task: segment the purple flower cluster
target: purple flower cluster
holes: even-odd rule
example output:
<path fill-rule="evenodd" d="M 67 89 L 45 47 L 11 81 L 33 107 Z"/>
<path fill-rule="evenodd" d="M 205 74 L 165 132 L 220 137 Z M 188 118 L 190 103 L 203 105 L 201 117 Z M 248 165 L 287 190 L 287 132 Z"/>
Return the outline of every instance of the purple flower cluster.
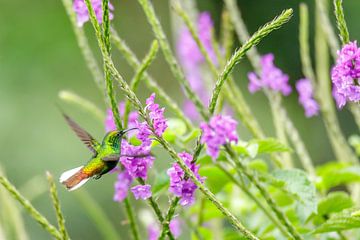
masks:
<path fill-rule="evenodd" d="M 261 73 L 259 77 L 253 72 L 248 73 L 249 83 L 248 88 L 251 93 L 254 93 L 258 91 L 263 88 L 267 88 L 276 92 L 279 92 L 286 96 L 290 94 L 292 90 L 290 85 L 288 84 L 289 79 L 288 75 L 284 74 L 281 70 L 274 65 L 274 54 L 267 54 L 261 57 Z"/>
<path fill-rule="evenodd" d="M 152 167 L 155 157 L 151 155 L 151 147 L 152 141 L 151 136 L 152 132 L 146 122 L 138 122 L 138 113 L 132 112 L 129 116 L 129 127 L 136 127 L 138 130 L 137 137 L 141 142 L 141 144 L 137 146 L 131 144 L 123 138 L 121 146 L 121 153 L 120 162 L 124 168 L 124 172 L 120 173 L 118 177 L 118 180 L 115 185 L 115 194 L 114 201 L 122 201 L 127 195 L 127 193 L 131 185 L 133 178 L 138 178 L 147 179 L 148 169 Z M 152 94 L 146 101 L 146 109 L 153 124 L 155 134 L 161 136 L 167 127 L 166 120 L 164 117 L 164 108 L 160 108 L 159 105 L 154 103 L 155 94 Z M 131 189 L 136 199 L 145 199 L 151 196 L 151 185 L 140 185 L 134 187 Z M 106 121 L 106 130 L 113 130 L 116 128 L 113 119 L 112 112 L 108 110 L 108 115 Z M 119 110 L 120 114 L 123 115 L 124 109 L 124 105 L 120 103 Z"/>
<path fill-rule="evenodd" d="M 158 136 L 162 136 L 167 127 L 167 125 L 166 120 L 164 116 L 164 112 L 165 108 L 159 108 L 159 105 L 154 103 L 155 97 L 155 93 L 152 93 L 150 97 L 146 100 L 146 108 L 144 109 L 148 110 L 150 119 L 151 119 L 155 132 L 156 135 Z"/>
<path fill-rule="evenodd" d="M 82 27 L 84 23 L 88 21 L 89 19 L 89 15 L 87 7 L 85 3 L 85 0 L 74 0 L 73 4 L 73 8 L 76 14 L 77 18 L 77 23 L 79 27 Z M 96 15 L 96 17 L 100 25 L 102 22 L 103 15 L 102 4 L 102 0 L 91 0 L 91 3 L 93 8 Z M 109 13 L 109 18 L 113 20 L 113 14 L 110 12 L 115 9 L 114 8 L 112 4 L 109 1 L 109 9 L 111 10 Z"/>
<path fill-rule="evenodd" d="M 196 92 L 204 104 L 208 103 L 209 98 L 209 94 L 205 90 L 207 85 L 204 78 L 204 75 L 201 70 L 201 66 L 205 61 L 205 59 L 188 29 L 184 27 L 180 32 L 179 37 L 177 43 L 177 54 L 179 58 L 180 63 L 184 70 L 186 77 L 188 80 L 192 89 Z M 208 12 L 204 12 L 199 14 L 197 23 L 197 27 L 199 38 L 202 43 L 209 54 L 212 61 L 217 65 L 217 60 L 216 55 L 214 49 L 212 45 L 212 33 L 214 26 L 213 22 L 209 13 Z M 186 100 L 184 104 L 184 110 L 187 116 L 193 119 L 198 119 L 199 117 L 195 107 L 191 101 Z"/>
<path fill-rule="evenodd" d="M 238 142 L 238 136 L 236 130 L 237 126 L 237 122 L 229 116 L 216 115 L 211 118 L 208 124 L 206 123 L 200 123 L 200 127 L 202 130 L 201 144 L 202 143 L 207 145 L 207 152 L 214 160 L 218 157 L 221 146 L 229 142 Z"/>
<path fill-rule="evenodd" d="M 356 41 L 346 44 L 338 53 L 338 57 L 335 65 L 332 70 L 331 75 L 332 80 L 333 84 L 333 95 L 338 107 L 341 108 L 349 101 L 354 102 L 360 101 L 360 87 L 359 83 L 360 73 L 360 50 L 357 45 Z"/>
<path fill-rule="evenodd" d="M 197 187 L 194 182 L 190 179 L 185 179 L 185 173 L 177 163 L 174 163 L 171 168 L 168 169 L 167 173 L 170 178 L 170 186 L 169 191 L 173 193 L 176 196 L 180 197 L 180 204 L 184 206 L 193 204 L 195 200 L 194 194 Z M 186 152 L 183 152 L 178 154 L 179 157 L 182 158 L 185 163 L 192 171 L 199 180 L 202 181 L 205 179 L 201 177 L 198 172 L 200 166 L 192 163 L 192 159 L 193 159 L 192 155 Z"/>
<path fill-rule="evenodd" d="M 145 200 L 151 197 L 151 186 L 149 185 L 138 185 L 133 187 L 132 186 L 131 190 L 133 193 L 136 200 L 137 198 L 137 200 L 141 198 L 141 199 Z"/>
<path fill-rule="evenodd" d="M 309 79 L 299 79 L 296 84 L 296 88 L 299 94 L 299 102 L 303 107 L 305 111 L 305 114 L 308 118 L 319 114 L 319 107 L 318 103 L 314 100 L 313 95 L 313 88 L 311 83 Z"/>

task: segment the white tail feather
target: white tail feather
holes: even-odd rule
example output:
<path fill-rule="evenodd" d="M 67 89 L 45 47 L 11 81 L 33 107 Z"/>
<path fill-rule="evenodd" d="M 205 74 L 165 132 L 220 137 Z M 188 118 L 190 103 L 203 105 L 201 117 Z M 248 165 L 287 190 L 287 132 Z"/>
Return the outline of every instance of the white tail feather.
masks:
<path fill-rule="evenodd" d="M 62 183 L 69 179 L 72 176 L 76 173 L 82 168 L 84 167 L 82 166 L 72 169 L 69 170 L 64 172 L 65 173 L 62 173 L 59 179 L 60 183 Z"/>

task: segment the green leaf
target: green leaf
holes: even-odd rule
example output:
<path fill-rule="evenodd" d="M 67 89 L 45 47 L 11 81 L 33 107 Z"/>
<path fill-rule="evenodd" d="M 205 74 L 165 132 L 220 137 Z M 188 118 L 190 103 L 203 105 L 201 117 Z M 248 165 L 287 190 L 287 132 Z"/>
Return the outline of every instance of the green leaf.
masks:
<path fill-rule="evenodd" d="M 351 137 L 350 135 L 349 141 L 350 145 L 355 149 L 357 156 L 360 156 L 360 136 L 356 135 L 352 135 Z"/>
<path fill-rule="evenodd" d="M 249 157 L 254 158 L 257 156 L 259 147 L 258 143 L 255 142 L 247 143 L 242 142 L 237 145 L 234 146 L 235 151 L 239 154 L 245 156 Z"/>
<path fill-rule="evenodd" d="M 211 191 L 215 194 L 221 191 L 228 182 L 230 181 L 226 174 L 221 170 L 218 167 L 214 166 L 206 165 L 208 166 L 201 167 L 199 171 L 200 176 L 206 177 L 205 181 L 207 186 L 211 189 Z"/>
<path fill-rule="evenodd" d="M 200 208 L 202 208 L 202 218 L 204 222 L 207 222 L 213 219 L 218 218 L 222 219 L 223 217 L 223 215 L 218 208 L 214 206 L 211 202 L 207 201 L 206 200 L 202 206 L 200 203 L 200 201 L 197 201 L 199 202 L 195 205 L 191 206 L 190 210 L 189 212 L 194 215 L 198 215 L 200 211 Z"/>
<path fill-rule="evenodd" d="M 255 158 L 257 156 L 259 148 L 259 145 L 256 143 L 250 143 L 246 148 L 248 153 L 251 158 Z"/>
<path fill-rule="evenodd" d="M 296 211 L 297 211 L 300 221 L 304 222 L 313 214 L 317 214 L 317 206 L 316 189 L 313 183 L 309 180 L 307 175 L 304 171 L 296 169 L 290 170 L 276 170 L 272 175 L 276 178 L 283 181 L 285 183 L 284 187 L 286 191 L 297 197 Z"/>
<path fill-rule="evenodd" d="M 339 192 L 341 191 L 337 192 L 333 192 L 329 193 L 326 197 L 320 200 L 318 206 L 318 215 L 323 216 L 329 215 L 329 214 L 342 211 L 344 209 L 353 207 L 354 204 L 350 196 L 345 192 Z"/>
<path fill-rule="evenodd" d="M 360 217 L 358 216 L 353 216 L 353 213 L 357 211 L 355 210 L 347 209 L 343 211 L 342 212 L 333 214 L 330 218 L 330 219 L 321 225 L 313 232 L 314 234 L 319 233 L 332 232 L 337 231 L 341 231 L 356 228 L 360 228 Z"/>
<path fill-rule="evenodd" d="M 188 143 L 193 140 L 197 139 L 198 137 L 201 133 L 200 129 L 195 129 L 193 130 L 188 134 L 184 136 L 181 137 L 182 142 L 186 144 L 187 143 Z"/>
<path fill-rule="evenodd" d="M 360 167 L 356 166 L 349 166 L 348 164 L 344 163 L 335 162 L 331 162 L 322 166 L 317 169 L 317 175 L 319 176 L 319 180 L 317 183 L 317 187 L 326 191 L 333 187 L 344 184 L 346 184 L 360 181 Z"/>
<path fill-rule="evenodd" d="M 203 227 L 199 226 L 201 227 L 196 227 L 197 230 L 204 240 L 205 239 L 213 239 L 213 234 L 211 230 L 207 228 Z M 197 234 L 193 233 L 191 234 L 191 238 L 192 240 L 196 240 L 200 239 L 195 235 Z"/>
<path fill-rule="evenodd" d="M 156 175 L 156 177 L 154 183 L 152 187 L 152 194 L 155 196 L 161 193 L 161 192 L 169 187 L 169 183 L 170 183 L 169 177 L 166 172 L 167 171 L 164 171 Z"/>
<path fill-rule="evenodd" d="M 259 172 L 266 173 L 268 172 L 268 166 L 265 161 L 264 161 L 260 159 L 256 159 L 254 160 L 253 160 L 248 163 L 248 167 L 253 170 L 255 170 Z"/>
<path fill-rule="evenodd" d="M 258 154 L 266 153 L 283 152 L 288 152 L 292 150 L 287 146 L 280 142 L 276 139 L 272 138 L 268 138 L 266 139 L 253 140 L 250 142 L 257 143 L 258 145 Z"/>

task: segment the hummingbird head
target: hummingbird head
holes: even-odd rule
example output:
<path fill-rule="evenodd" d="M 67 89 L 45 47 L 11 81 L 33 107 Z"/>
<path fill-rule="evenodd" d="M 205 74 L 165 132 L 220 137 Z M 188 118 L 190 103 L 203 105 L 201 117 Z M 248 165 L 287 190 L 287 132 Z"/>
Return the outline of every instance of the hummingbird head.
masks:
<path fill-rule="evenodd" d="M 131 129 L 122 130 L 120 131 L 116 130 L 108 132 L 104 138 L 103 143 L 106 143 L 112 145 L 114 148 L 118 148 L 122 137 L 128 132 L 132 130 L 138 129 L 136 128 L 129 128 Z"/>

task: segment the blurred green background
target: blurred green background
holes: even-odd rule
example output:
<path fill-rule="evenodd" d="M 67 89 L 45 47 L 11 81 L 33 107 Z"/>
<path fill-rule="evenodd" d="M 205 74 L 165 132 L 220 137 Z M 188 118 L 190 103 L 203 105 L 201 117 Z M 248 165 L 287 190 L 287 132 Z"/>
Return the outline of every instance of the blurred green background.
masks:
<path fill-rule="evenodd" d="M 89 152 L 68 128 L 57 107 L 59 90 L 70 90 L 93 101 L 104 110 L 104 103 L 85 64 L 77 44 L 70 24 L 61 1 L 8 1 L 0 0 L 0 162 L 10 180 L 18 187 L 24 186 L 31 179 L 39 175 L 45 181 L 45 171 L 50 171 L 57 180 L 61 172 L 81 164 L 90 157 Z M 276 57 L 276 64 L 289 74 L 292 83 L 302 77 L 298 45 L 298 5 L 300 1 L 276 0 L 243 0 L 238 2 L 250 32 L 256 31 L 258 27 L 271 19 L 285 8 L 293 7 L 295 15 L 290 22 L 260 43 L 259 50 L 262 54 L 273 52 Z M 115 10 L 114 26 L 141 59 L 148 49 L 153 36 L 141 9 L 136 0 L 112 0 Z M 324 127 L 320 118 L 305 119 L 303 110 L 297 103 L 296 93 L 286 99 L 286 106 L 297 127 L 299 128 L 312 156 L 318 162 L 331 161 L 333 157 Z M 99 233 L 74 194 L 68 192 L 58 184 L 60 197 L 70 233 L 73 239 L 101 239 Z M 99 181 L 91 181 L 85 188 L 103 208 L 123 237 L 127 239 L 127 227 L 122 225 L 122 209 L 119 204 L 112 201 L 115 175 L 107 175 Z M 247 99 L 269 135 L 273 135 L 268 104 L 260 92 L 254 95 L 248 94 L 246 73 L 251 69 L 245 59 L 238 66 L 235 73 L 237 83 L 243 88 Z M 155 79 L 180 103 L 182 99 L 182 95 L 160 53 L 150 70 Z M 87 113 L 65 104 L 61 104 L 64 109 L 95 136 L 100 139 L 104 133 L 104 125 Z M 344 6 L 351 39 L 360 39 L 360 31 L 358 27 L 360 2 L 355 0 L 344 1 Z M 210 11 L 218 27 L 223 2 L 219 0 L 198 0 L 199 10 Z M 167 34 L 171 36 L 168 0 L 153 0 L 157 11 Z M 55 218 L 48 194 L 44 193 L 31 202 L 55 224 Z M 49 235 L 27 215 L 23 214 L 30 239 L 48 239 Z M 355 132 L 356 128 L 350 115 L 346 110 L 342 110 L 339 115 L 343 129 L 347 136 Z M 114 50 L 114 58 L 120 71 L 126 79 L 131 79 L 133 72 L 119 54 Z M 86 24 L 85 28 L 95 49 L 98 53 L 90 24 Z M 305 1 L 310 5 L 311 25 L 313 24 L 314 1 Z M 37 190 L 24 188 L 25 195 Z M 240 133 L 241 138 L 248 139 L 247 133 Z M 171 160 L 164 158 L 164 163 L 167 167 Z M 149 95 L 145 90 L 142 100 Z M 142 209 L 146 205 L 139 202 L 138 204 Z M 313 25 L 310 31 L 313 40 Z M 41 189 L 41 184 L 34 187 Z"/>

